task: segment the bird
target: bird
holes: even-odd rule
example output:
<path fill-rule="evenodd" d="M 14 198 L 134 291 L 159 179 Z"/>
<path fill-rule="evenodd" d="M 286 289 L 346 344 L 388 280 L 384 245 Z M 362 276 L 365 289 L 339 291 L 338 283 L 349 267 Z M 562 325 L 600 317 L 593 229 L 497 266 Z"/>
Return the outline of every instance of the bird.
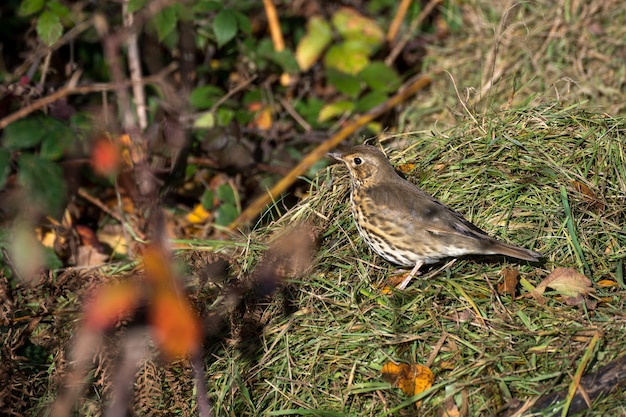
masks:
<path fill-rule="evenodd" d="M 454 258 L 466 255 L 502 255 L 536 263 L 542 258 L 543 254 L 497 240 L 467 220 L 463 216 L 401 176 L 397 173 L 381 150 L 371 145 L 357 145 L 344 151 L 330 152 L 329 156 L 341 162 L 347 167 L 351 180 L 350 203 L 351 211 L 357 228 L 364 241 L 380 256 L 391 263 L 412 268 L 408 275 L 395 287 L 399 290 L 404 290 L 423 265 L 436 263 L 446 258 Z"/>

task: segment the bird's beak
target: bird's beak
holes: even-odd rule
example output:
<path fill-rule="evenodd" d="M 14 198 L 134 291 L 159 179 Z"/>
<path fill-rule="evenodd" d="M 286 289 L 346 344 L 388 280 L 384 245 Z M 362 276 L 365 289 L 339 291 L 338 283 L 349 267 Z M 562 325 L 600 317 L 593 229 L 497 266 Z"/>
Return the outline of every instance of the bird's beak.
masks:
<path fill-rule="evenodd" d="M 343 154 L 339 152 L 330 152 L 326 154 L 330 157 L 331 157 L 336 160 L 339 161 L 343 162 L 344 161 Z"/>

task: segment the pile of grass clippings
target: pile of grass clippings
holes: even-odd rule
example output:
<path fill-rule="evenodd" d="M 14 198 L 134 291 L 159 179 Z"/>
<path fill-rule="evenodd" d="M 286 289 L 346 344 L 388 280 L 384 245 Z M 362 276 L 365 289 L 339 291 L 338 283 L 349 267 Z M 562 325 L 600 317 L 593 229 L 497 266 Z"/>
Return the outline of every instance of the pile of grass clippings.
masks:
<path fill-rule="evenodd" d="M 496 415 L 513 399 L 522 400 L 550 392 L 567 390 L 583 355 L 591 355 L 587 373 L 618 357 L 623 350 L 624 302 L 623 262 L 626 255 L 624 198 L 626 194 L 626 156 L 624 149 L 626 121 L 556 105 L 509 111 L 467 122 L 439 135 L 413 135 L 402 140 L 409 147 L 389 153 L 393 164 L 416 164 L 407 177 L 497 238 L 543 252 L 546 260 L 540 267 L 498 257 L 461 259 L 448 266 L 437 265 L 427 270 L 404 291 L 384 296 L 380 287 L 397 269 L 370 251 L 358 235 L 348 209 L 348 174 L 338 165 L 326 170 L 312 188 L 311 195 L 276 223 L 252 234 L 251 240 L 263 240 L 280 229 L 308 220 L 321 228 L 320 245 L 310 269 L 292 284 L 290 314 L 271 303 L 265 308 L 266 320 L 256 361 L 247 364 L 234 348 L 209 365 L 217 414 L 258 415 L 437 415 L 448 398 L 469 415 Z M 519 269 L 521 277 L 534 287 L 556 267 L 572 267 L 594 281 L 594 309 L 566 305 L 557 294 L 548 292 L 545 304 L 530 298 L 519 298 L 529 290 L 518 285 L 518 298 L 496 292 L 503 268 L 508 266 Z M 381 379 L 380 370 L 386 361 L 426 363 L 430 359 L 436 376 L 434 388 L 422 395 L 420 405 Z M 594 404 L 594 414 L 623 407 L 620 390 Z"/>

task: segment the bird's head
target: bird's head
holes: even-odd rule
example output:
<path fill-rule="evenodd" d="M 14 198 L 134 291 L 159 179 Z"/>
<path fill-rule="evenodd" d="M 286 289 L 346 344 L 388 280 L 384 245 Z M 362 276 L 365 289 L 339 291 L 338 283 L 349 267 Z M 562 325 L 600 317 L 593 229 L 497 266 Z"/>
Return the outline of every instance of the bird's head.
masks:
<path fill-rule="evenodd" d="M 394 178 L 397 174 L 383 153 L 375 147 L 368 145 L 359 145 L 343 151 L 327 153 L 328 155 L 339 161 L 343 162 L 347 166 L 354 185 L 360 186 L 378 183 L 390 178 Z"/>

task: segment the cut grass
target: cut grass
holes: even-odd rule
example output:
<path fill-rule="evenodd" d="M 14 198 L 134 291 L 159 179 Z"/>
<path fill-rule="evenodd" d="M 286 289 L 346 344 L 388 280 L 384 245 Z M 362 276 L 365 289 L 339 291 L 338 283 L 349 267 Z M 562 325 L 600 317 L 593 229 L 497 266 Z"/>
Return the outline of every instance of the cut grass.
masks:
<path fill-rule="evenodd" d="M 436 415 L 447 397 L 453 397 L 459 407 L 467 406 L 469 415 L 494 415 L 512 399 L 524 399 L 552 391 L 567 390 L 584 355 L 589 357 L 586 373 L 616 358 L 622 351 L 625 318 L 623 313 L 625 288 L 619 283 L 626 245 L 624 201 L 626 160 L 623 150 L 626 121 L 589 113 L 575 107 L 541 106 L 482 117 L 482 127 L 471 120 L 441 135 L 405 137 L 406 150 L 389 153 L 393 163 L 414 162 L 417 167 L 407 176 L 496 237 L 545 253 L 545 263 L 538 267 L 501 258 L 461 259 L 439 271 L 438 266 L 425 271 L 406 291 L 386 296 L 379 289 L 396 268 L 370 252 L 358 235 L 347 207 L 348 179 L 344 170 L 336 165 L 321 175 L 310 196 L 276 223 L 251 234 L 254 242 L 289 224 L 305 220 L 323 225 L 323 237 L 313 265 L 308 273 L 293 284 L 295 312 L 286 316 L 270 305 L 260 359 L 243 371 L 239 361 L 240 385 L 227 387 L 232 390 L 246 390 L 245 401 L 238 394 L 227 398 L 212 393 L 218 415 L 232 411 L 245 415 Z M 587 274 L 593 281 L 610 280 L 611 286 L 596 286 L 596 310 L 566 306 L 554 292 L 545 305 L 526 298 L 513 300 L 494 291 L 503 267 L 510 264 L 520 269 L 522 278 L 536 286 L 554 267 L 569 266 Z M 441 340 L 443 344 L 434 357 L 435 386 L 425 394 L 411 399 L 382 381 L 379 369 L 388 360 L 425 363 Z M 622 395 L 618 392 L 594 404 L 594 416 L 615 408 Z M 575 189 L 572 181 L 583 183 L 594 193 L 594 198 Z M 224 379 L 233 378 L 232 373 L 221 371 Z"/>

